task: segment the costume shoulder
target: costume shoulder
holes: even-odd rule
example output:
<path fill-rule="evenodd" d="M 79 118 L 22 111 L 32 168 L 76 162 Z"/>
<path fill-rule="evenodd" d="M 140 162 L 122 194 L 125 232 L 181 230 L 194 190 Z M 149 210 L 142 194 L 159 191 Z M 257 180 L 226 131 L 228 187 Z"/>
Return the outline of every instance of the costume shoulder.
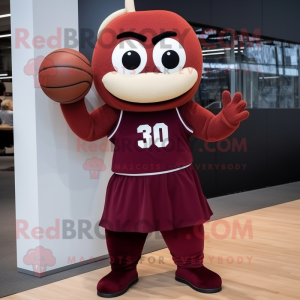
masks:
<path fill-rule="evenodd" d="M 68 124 L 72 130 L 76 135 L 84 140 L 89 141 L 94 141 L 102 138 L 108 135 L 112 130 L 115 126 L 118 121 L 121 111 L 110 106 L 106 104 L 96 109 L 90 114 L 88 112 L 84 100 L 71 104 L 61 104 L 61 108 L 64 116 Z"/>

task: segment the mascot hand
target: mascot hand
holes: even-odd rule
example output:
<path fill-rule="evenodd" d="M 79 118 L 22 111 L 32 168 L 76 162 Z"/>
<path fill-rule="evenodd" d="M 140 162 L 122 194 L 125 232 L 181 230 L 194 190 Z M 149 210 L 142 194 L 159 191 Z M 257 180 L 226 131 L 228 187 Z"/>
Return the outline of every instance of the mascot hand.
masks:
<path fill-rule="evenodd" d="M 77 102 L 84 98 L 90 89 L 93 81 L 93 75 L 92 68 L 89 61 L 84 55 L 77 51 L 72 49 L 59 49 L 50 53 L 43 61 L 39 70 L 39 82 L 44 93 L 51 99 L 62 104 L 69 104 Z"/>
<path fill-rule="evenodd" d="M 222 112 L 227 122 L 232 125 L 235 125 L 245 120 L 249 117 L 249 112 L 244 110 L 245 109 L 247 105 L 246 101 L 242 100 L 242 94 L 238 92 L 234 96 L 232 101 L 231 99 L 231 95 L 229 91 L 224 91 L 222 95 L 223 107 L 223 108 Z"/>

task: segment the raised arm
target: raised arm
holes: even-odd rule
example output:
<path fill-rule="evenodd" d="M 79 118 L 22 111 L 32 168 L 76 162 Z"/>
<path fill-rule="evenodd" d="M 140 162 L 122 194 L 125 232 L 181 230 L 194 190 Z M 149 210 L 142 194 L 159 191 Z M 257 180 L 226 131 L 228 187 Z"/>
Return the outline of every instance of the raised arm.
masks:
<path fill-rule="evenodd" d="M 210 142 L 221 140 L 229 136 L 239 127 L 240 123 L 248 118 L 249 112 L 245 110 L 247 103 L 242 98 L 242 94 L 237 92 L 231 102 L 231 95 L 228 91 L 224 91 L 222 96 L 223 104 L 223 110 L 217 115 L 215 115 L 195 102 L 191 101 L 179 108 L 182 117 L 194 131 L 193 135 L 200 139 Z"/>
<path fill-rule="evenodd" d="M 112 132 L 118 121 L 120 113 L 120 111 L 113 108 L 107 105 L 106 104 L 96 109 L 90 114 L 88 113 L 83 99 L 73 104 L 61 104 L 61 108 L 64 116 L 68 124 L 71 129 L 77 136 L 86 141 L 94 141 L 102 138 L 108 135 Z"/>
<path fill-rule="evenodd" d="M 94 141 L 102 138 L 108 135 L 116 125 L 120 114 L 120 111 L 106 105 L 94 110 L 90 115 L 85 107 L 84 97 L 89 91 L 92 85 L 93 79 L 93 72 L 89 61 L 84 55 L 77 51 L 72 49 L 59 49 L 50 53 L 42 62 L 39 69 L 39 81 L 42 89 L 47 96 L 54 101 L 60 103 L 63 114 L 72 131 L 80 138 L 87 141 Z"/>

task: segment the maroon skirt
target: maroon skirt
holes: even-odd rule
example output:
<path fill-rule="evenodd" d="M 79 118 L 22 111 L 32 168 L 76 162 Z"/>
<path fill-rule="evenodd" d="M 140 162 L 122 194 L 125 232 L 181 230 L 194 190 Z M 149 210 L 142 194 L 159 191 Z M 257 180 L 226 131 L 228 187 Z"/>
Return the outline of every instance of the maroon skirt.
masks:
<path fill-rule="evenodd" d="M 164 231 L 202 224 L 211 218 L 212 212 L 204 195 L 195 169 L 192 166 L 178 171 L 160 175 L 146 176 L 126 176 L 114 174 L 110 179 L 107 189 L 104 211 L 99 225 L 111 231 L 124 232 L 140 232 L 147 233 L 155 231 Z"/>

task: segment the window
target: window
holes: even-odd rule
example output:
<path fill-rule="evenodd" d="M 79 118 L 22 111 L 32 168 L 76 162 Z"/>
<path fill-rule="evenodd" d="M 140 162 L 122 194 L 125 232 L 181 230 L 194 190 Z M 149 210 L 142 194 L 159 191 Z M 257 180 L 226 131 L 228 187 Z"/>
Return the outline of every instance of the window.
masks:
<path fill-rule="evenodd" d="M 205 107 L 220 108 L 222 100 L 222 91 L 229 90 L 232 94 L 239 91 L 243 94 L 243 98 L 248 104 L 248 108 L 300 108 L 300 81 L 299 77 L 300 67 L 299 61 L 300 45 L 296 44 L 253 35 L 242 33 L 204 26 L 193 26 L 202 46 L 203 56 L 203 71 L 201 83 L 194 99 Z"/>

